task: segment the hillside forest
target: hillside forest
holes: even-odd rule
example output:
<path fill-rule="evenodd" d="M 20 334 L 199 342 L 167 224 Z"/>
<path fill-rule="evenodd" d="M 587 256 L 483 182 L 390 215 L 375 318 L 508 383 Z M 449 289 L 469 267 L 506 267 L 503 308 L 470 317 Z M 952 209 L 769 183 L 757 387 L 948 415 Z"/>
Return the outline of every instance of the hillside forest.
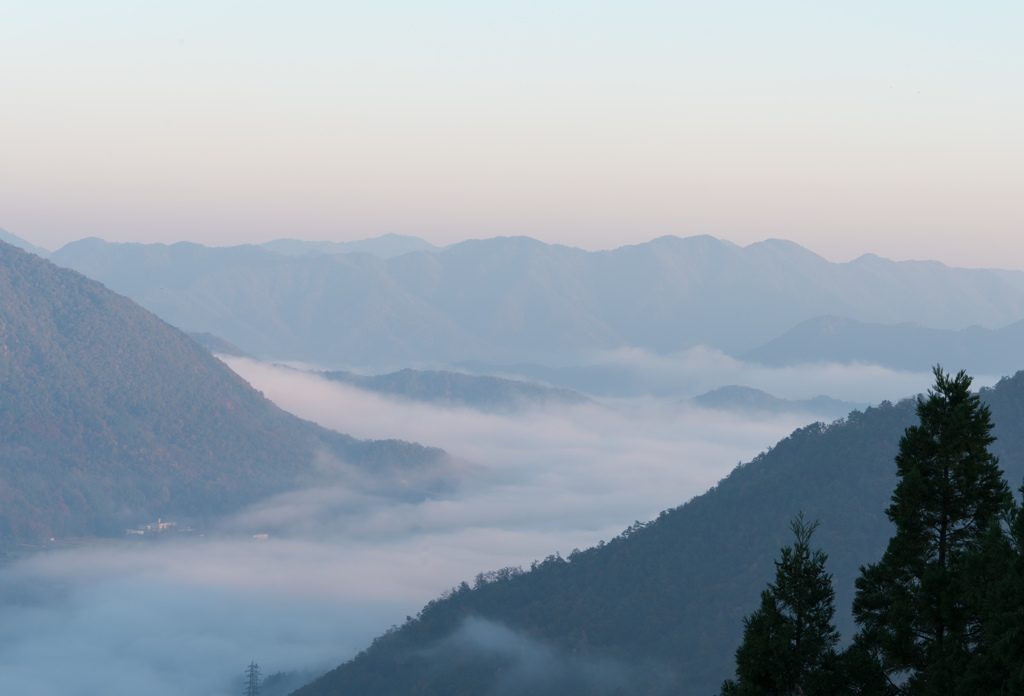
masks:
<path fill-rule="evenodd" d="M 647 523 L 638 522 L 610 541 L 565 555 L 553 554 L 525 569 L 513 567 L 482 574 L 455 587 L 379 638 L 360 655 L 298 691 L 298 695 L 535 693 L 540 694 L 700 694 L 739 689 L 739 693 L 789 693 L 799 682 L 771 674 L 775 688 L 750 678 L 748 654 L 759 664 L 789 664 L 764 650 L 790 651 L 790 629 L 776 621 L 763 636 L 761 615 L 791 616 L 782 600 L 791 590 L 777 575 L 795 556 L 831 588 L 823 595 L 835 608 L 834 618 L 825 611 L 823 651 L 830 655 L 826 671 L 804 665 L 800 674 L 826 674 L 835 693 L 930 693 L 936 681 L 909 676 L 929 673 L 936 661 L 953 660 L 990 679 L 1012 684 L 1021 663 L 1009 652 L 1019 617 L 1020 517 L 1004 480 L 1021 481 L 1024 473 L 1021 443 L 1024 420 L 1024 376 L 1024 371 L 971 395 L 966 375 L 944 376 L 924 401 L 913 399 L 871 407 L 828 425 L 819 422 L 798 430 L 731 474 L 709 491 Z M 886 619 L 893 595 L 921 584 L 940 583 L 940 601 L 953 600 L 952 589 L 972 585 L 969 604 L 956 605 L 955 643 L 935 652 L 924 639 L 907 642 L 906 628 Z M 921 520 L 933 524 L 935 496 L 984 513 L 972 525 L 956 518 L 956 549 L 934 573 L 931 554 L 919 537 L 909 543 L 906 529 L 930 540 Z M 937 478 L 933 470 L 940 441 L 944 458 L 965 447 L 965 460 Z M 936 595 L 920 595 L 907 613 L 912 616 L 934 604 Z M 828 560 L 810 551 L 809 529 Z M 973 583 L 976 573 L 1000 579 L 997 583 Z M 739 670 L 733 655 L 740 644 L 755 646 L 738 654 Z M 799 522 L 796 546 L 791 543 L 794 517 Z M 978 482 L 962 492 L 964 474 Z M 941 436 L 933 446 L 929 437 L 937 427 Z M 917 548 L 918 556 L 905 557 L 907 547 Z"/>

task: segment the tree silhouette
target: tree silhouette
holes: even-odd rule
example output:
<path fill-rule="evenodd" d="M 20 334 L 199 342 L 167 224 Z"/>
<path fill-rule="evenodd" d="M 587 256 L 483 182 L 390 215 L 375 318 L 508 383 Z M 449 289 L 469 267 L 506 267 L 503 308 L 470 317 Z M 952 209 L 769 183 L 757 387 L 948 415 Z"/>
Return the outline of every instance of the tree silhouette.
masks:
<path fill-rule="evenodd" d="M 761 593 L 761 606 L 744 621 L 744 639 L 736 654 L 737 680 L 727 680 L 722 687 L 722 696 L 737 696 L 749 694 L 774 695 L 818 692 L 832 682 L 836 661 L 835 647 L 840 639 L 832 620 L 834 615 L 834 594 L 831 575 L 823 570 L 828 556 L 819 549 L 811 551 L 810 540 L 819 523 L 807 523 L 801 512 L 790 525 L 796 540 L 794 544 L 781 550 L 781 559 L 776 562 L 776 579 Z"/>
<path fill-rule="evenodd" d="M 988 547 L 1002 538 L 998 526 L 1013 502 L 996 458 L 987 449 L 994 440 L 989 409 L 970 391 L 971 379 L 962 370 L 954 378 L 935 366 L 935 387 L 916 405 L 920 424 L 906 428 L 896 459 L 899 480 L 886 513 L 897 528 L 880 562 L 861 568 L 853 610 L 860 631 L 856 643 L 875 656 L 892 689 L 908 694 L 957 694 L 954 687 L 984 639 L 984 600 L 979 598 L 979 584 L 986 584 L 984 573 L 971 572 Z"/>

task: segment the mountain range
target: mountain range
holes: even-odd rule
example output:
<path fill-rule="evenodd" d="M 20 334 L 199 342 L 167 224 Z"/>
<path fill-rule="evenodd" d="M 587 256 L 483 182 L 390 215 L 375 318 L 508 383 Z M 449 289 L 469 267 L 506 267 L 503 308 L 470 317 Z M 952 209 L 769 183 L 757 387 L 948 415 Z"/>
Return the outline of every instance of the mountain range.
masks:
<path fill-rule="evenodd" d="M 311 253 L 329 254 L 348 253 L 364 253 L 386 259 L 412 252 L 423 251 L 439 251 L 443 248 L 436 246 L 418 237 L 389 233 L 378 237 L 347 242 L 307 241 L 292 239 L 279 239 L 263 243 L 260 246 L 271 251 L 292 256 L 301 256 Z"/>
<path fill-rule="evenodd" d="M 276 252 L 266 246 L 206 247 L 196 244 L 114 244 L 91 238 L 69 244 L 50 255 L 55 263 L 81 272 L 132 298 L 168 322 L 187 330 L 216 334 L 256 357 L 310 362 L 329 368 L 358 368 L 371 371 L 472 361 L 500 364 L 524 362 L 568 366 L 610 351 L 635 348 L 663 355 L 703 344 L 737 355 L 756 349 L 802 322 L 824 315 L 849 317 L 860 322 L 891 324 L 914 322 L 937 329 L 958 330 L 974 325 L 996 328 L 1024 319 L 1024 272 L 951 268 L 935 262 L 893 262 L 869 254 L 848 263 L 832 263 L 791 242 L 771 240 L 743 247 L 707 236 L 666 238 L 598 253 L 517 237 L 467 241 L 439 250 L 414 251 L 385 259 L 366 253 L 307 253 L 298 257 Z"/>
<path fill-rule="evenodd" d="M 445 452 L 399 441 L 360 441 L 297 418 L 275 406 L 187 335 L 97 282 L 0 241 L 0 547 L 17 542 L 41 543 L 52 537 L 123 533 L 127 527 L 161 518 L 211 519 L 266 497 L 331 475 L 356 487 L 369 487 L 386 496 L 419 498 L 452 485 Z"/>
<path fill-rule="evenodd" d="M 891 325 L 865 323 L 842 317 L 817 317 L 801 323 L 781 336 L 741 356 L 744 360 L 777 367 L 823 362 L 878 364 L 894 369 L 926 372 L 933 364 L 955 365 L 976 374 L 1006 374 L 1024 363 L 1024 321 L 1018 321 L 999 329 L 989 329 L 974 325 L 960 330 L 930 328 L 910 323 Z"/>

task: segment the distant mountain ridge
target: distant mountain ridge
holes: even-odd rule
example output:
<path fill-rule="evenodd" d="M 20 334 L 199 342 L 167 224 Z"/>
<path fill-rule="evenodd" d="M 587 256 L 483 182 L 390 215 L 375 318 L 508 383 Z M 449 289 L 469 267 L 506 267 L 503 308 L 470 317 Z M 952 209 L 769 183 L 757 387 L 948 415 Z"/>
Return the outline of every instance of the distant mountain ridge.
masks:
<path fill-rule="evenodd" d="M 257 246 L 211 248 L 185 243 L 170 245 L 111 244 L 94 239 L 71 243 L 51 255 L 55 263 L 78 270 L 131 297 L 175 326 L 218 335 L 256 357 L 311 362 L 329 367 L 380 370 L 474 360 L 496 363 L 532 362 L 564 365 L 599 352 L 631 348 L 666 354 L 704 343 L 736 355 L 763 345 L 803 321 L 822 315 L 847 316 L 870 323 L 912 322 L 955 330 L 974 324 L 1001 327 L 1024 318 L 1024 283 L 1016 283 L 1016 272 L 950 268 L 935 262 L 895 262 L 868 255 L 842 265 L 830 262 L 791 242 L 771 240 L 743 247 L 705 236 L 685 238 L 669 237 L 598 253 L 517 237 L 466 241 L 435 252 L 410 252 L 386 260 L 367 254 L 313 254 L 291 257 Z"/>
<path fill-rule="evenodd" d="M 867 404 L 860 404 L 838 400 L 825 396 L 818 396 L 810 399 L 800 400 L 783 399 L 758 389 L 735 385 L 727 385 L 689 399 L 694 403 L 705 408 L 752 413 L 791 413 L 804 414 L 835 419 L 843 417 L 853 410 L 865 408 Z"/>
<path fill-rule="evenodd" d="M 525 407 L 568 406 L 592 402 L 589 398 L 573 390 L 550 387 L 535 383 L 489 376 L 478 376 L 446 371 L 419 371 L 406 368 L 395 373 L 369 376 L 340 371 L 328 371 L 318 373 L 329 380 L 348 384 L 363 390 L 446 406 L 462 406 L 486 412 L 511 412 Z"/>
<path fill-rule="evenodd" d="M 273 252 L 294 256 L 300 256 L 310 253 L 336 254 L 341 253 L 367 253 L 386 259 L 417 251 L 438 251 L 443 249 L 418 237 L 389 233 L 378 237 L 347 242 L 307 241 L 292 239 L 279 239 L 259 245 Z"/>
<path fill-rule="evenodd" d="M 447 456 L 442 451 L 399 441 L 360 441 L 297 418 L 278 408 L 187 335 L 94 281 L 0 241 L 0 547 L 17 541 L 38 542 L 52 537 L 123 533 L 125 528 L 161 517 L 214 518 L 276 493 L 311 484 L 327 469 L 356 488 L 369 486 L 382 495 L 417 498 L 453 485 Z M 414 482 L 416 491 L 401 481 Z"/>
<path fill-rule="evenodd" d="M 1 241 L 47 259 L 51 252 L 35 245 L 3 229 L 0 229 L 0 241 Z"/>
<path fill-rule="evenodd" d="M 866 323 L 843 317 L 826 316 L 814 318 L 798 325 L 778 338 L 741 356 L 745 360 L 772 366 L 791 366 L 805 363 L 824 362 L 876 364 L 895 369 L 926 372 L 933 364 L 958 365 L 975 374 L 1005 374 L 1024 362 L 1024 319 L 998 329 L 990 329 L 974 326 L 959 330 L 929 328 L 909 323 L 893 325 Z"/>

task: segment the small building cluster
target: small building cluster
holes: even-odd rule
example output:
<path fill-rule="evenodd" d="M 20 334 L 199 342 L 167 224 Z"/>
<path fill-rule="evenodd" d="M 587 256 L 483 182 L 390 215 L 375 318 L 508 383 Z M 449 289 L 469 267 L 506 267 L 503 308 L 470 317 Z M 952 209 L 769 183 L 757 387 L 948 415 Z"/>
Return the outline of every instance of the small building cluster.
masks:
<path fill-rule="evenodd" d="M 125 533 L 129 536 L 135 535 L 144 536 L 158 535 L 170 533 L 183 534 L 191 534 L 197 531 L 193 528 L 188 526 L 179 530 L 176 522 L 166 522 L 159 518 L 156 522 L 138 526 L 136 529 L 127 529 Z"/>

